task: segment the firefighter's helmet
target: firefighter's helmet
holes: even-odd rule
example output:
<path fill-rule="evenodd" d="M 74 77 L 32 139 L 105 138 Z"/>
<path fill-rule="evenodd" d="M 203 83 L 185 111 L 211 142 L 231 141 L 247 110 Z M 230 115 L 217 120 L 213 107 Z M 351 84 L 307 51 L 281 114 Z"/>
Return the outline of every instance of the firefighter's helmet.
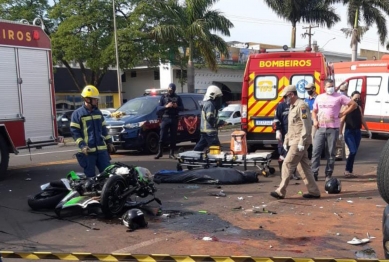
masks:
<path fill-rule="evenodd" d="M 207 89 L 207 90 L 204 96 L 203 101 L 214 100 L 218 97 L 221 97 L 223 94 L 219 87 L 218 87 L 214 85 L 210 85 Z"/>
<path fill-rule="evenodd" d="M 91 85 L 86 85 L 81 94 L 82 97 L 85 98 L 95 98 L 99 99 L 99 92 L 97 88 L 95 86 Z"/>

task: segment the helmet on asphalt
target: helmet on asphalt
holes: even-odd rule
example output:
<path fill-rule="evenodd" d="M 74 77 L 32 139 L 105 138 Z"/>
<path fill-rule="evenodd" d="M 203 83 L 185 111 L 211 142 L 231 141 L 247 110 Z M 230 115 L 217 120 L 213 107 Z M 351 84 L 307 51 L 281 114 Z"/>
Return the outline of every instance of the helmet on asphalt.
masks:
<path fill-rule="evenodd" d="M 330 178 L 325 184 L 325 191 L 329 194 L 337 194 L 341 192 L 341 181 L 338 179 L 334 177 Z"/>
<path fill-rule="evenodd" d="M 147 227 L 148 223 L 145 220 L 145 218 L 143 212 L 139 209 L 131 209 L 127 211 L 126 211 L 122 217 L 122 220 L 123 224 L 131 230 L 135 230 L 141 228 Z"/>
<path fill-rule="evenodd" d="M 204 96 L 203 101 L 214 100 L 216 99 L 214 98 L 221 97 L 223 95 L 222 92 L 219 87 L 218 87 L 214 85 L 210 85 L 207 89 L 207 90 Z"/>
<path fill-rule="evenodd" d="M 81 94 L 82 97 L 85 98 L 95 98 L 99 99 L 99 92 L 97 88 L 95 86 L 91 85 L 86 85 L 88 86 L 85 86 Z"/>

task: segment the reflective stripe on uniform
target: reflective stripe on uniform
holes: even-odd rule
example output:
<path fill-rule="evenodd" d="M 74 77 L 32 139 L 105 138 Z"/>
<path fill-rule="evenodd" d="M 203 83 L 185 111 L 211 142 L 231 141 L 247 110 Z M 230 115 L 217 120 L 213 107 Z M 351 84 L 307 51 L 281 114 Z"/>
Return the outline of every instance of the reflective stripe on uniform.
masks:
<path fill-rule="evenodd" d="M 74 122 L 72 122 L 71 121 L 70 126 L 73 127 L 80 129 L 81 128 L 80 125 Z"/>
<path fill-rule="evenodd" d="M 104 140 L 108 140 L 112 138 L 111 137 L 110 135 L 106 135 L 108 136 L 104 137 Z"/>
<path fill-rule="evenodd" d="M 78 138 L 75 142 L 78 146 L 83 140 L 82 138 Z"/>

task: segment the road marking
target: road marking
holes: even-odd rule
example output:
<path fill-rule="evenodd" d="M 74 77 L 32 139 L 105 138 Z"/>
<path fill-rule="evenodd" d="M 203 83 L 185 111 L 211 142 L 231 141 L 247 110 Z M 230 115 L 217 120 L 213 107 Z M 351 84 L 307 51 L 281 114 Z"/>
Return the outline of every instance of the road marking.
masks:
<path fill-rule="evenodd" d="M 17 157 L 21 157 L 38 155 L 42 155 L 49 154 L 58 153 L 73 152 L 78 151 L 78 149 L 74 149 L 70 150 L 57 151 L 43 152 L 39 153 L 35 153 L 21 154 L 15 156 Z"/>
<path fill-rule="evenodd" d="M 47 166 L 63 164 L 66 164 L 77 163 L 77 160 L 75 159 L 70 159 L 68 160 L 63 160 L 57 161 L 45 162 L 33 164 L 25 165 L 11 166 L 7 169 L 10 170 L 15 170 L 29 168 Z M 119 158 L 122 156 L 118 155 L 112 155 L 111 158 Z"/>

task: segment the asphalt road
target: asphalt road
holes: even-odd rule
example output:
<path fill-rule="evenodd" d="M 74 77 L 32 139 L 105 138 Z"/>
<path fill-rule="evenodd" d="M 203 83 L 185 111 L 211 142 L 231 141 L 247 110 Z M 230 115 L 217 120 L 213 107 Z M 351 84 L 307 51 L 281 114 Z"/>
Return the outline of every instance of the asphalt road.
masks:
<path fill-rule="evenodd" d="M 44 148 L 40 150 L 25 150 L 16 156 L 11 156 L 8 178 L 0 182 L 0 250 L 24 251 L 79 252 L 107 253 L 118 252 L 145 254 L 183 254 L 272 256 L 313 257 L 354 257 L 354 252 L 364 248 L 351 246 L 344 243 L 356 236 L 364 237 L 368 231 L 377 238 L 369 244 L 376 252 L 378 257 L 383 258 L 381 225 L 382 211 L 385 204 L 378 194 L 375 183 L 375 171 L 380 152 L 388 138 L 384 137 L 376 140 L 363 139 L 357 158 L 355 169 L 362 175 L 360 179 L 344 182 L 342 195 L 325 195 L 319 200 L 302 201 L 298 191 L 306 191 L 301 180 L 289 186 L 288 197 L 285 201 L 275 201 L 268 195 L 279 183 L 279 174 L 276 160 L 272 164 L 277 170 L 275 175 L 267 178 L 261 177 L 259 183 L 217 187 L 213 185 L 179 184 L 159 184 L 157 195 L 163 202 L 162 210 L 164 214 L 169 214 L 169 218 L 155 216 L 158 210 L 158 205 L 153 203 L 145 210 L 150 226 L 146 229 L 128 233 L 118 218 L 107 220 L 97 216 L 77 214 L 58 220 L 51 210 L 39 212 L 30 210 L 27 204 L 27 197 L 38 192 L 41 184 L 58 179 L 66 175 L 70 170 L 81 171 L 72 155 L 78 150 L 73 146 Z M 176 168 L 176 161 L 168 159 L 166 153 L 162 159 L 154 160 L 152 155 L 140 155 L 136 152 L 119 152 L 111 160 L 147 167 L 153 173 L 159 170 Z M 277 215 L 263 214 L 253 214 L 253 208 L 258 206 L 277 211 Z M 219 192 L 222 188 L 228 195 L 224 198 L 216 198 L 208 195 L 213 192 Z M 343 173 L 345 162 L 336 162 L 337 175 Z M 337 206 L 333 203 L 339 202 L 339 197 L 357 202 L 351 205 L 344 201 Z M 218 241 L 202 241 L 203 236 L 214 236 Z M 334 211 L 338 209 L 345 219 L 334 218 Z M 229 142 L 229 134 L 222 134 L 221 141 Z M 324 184 L 322 176 L 319 182 L 321 189 Z M 195 145 L 187 144 L 186 149 L 190 150 Z M 198 210 L 206 210 L 208 214 L 200 214 Z M 354 214 L 352 218 L 345 218 L 350 212 Z M 313 229 L 319 224 L 322 230 Z M 335 236 L 335 232 L 343 233 Z M 302 218 L 303 214 L 310 216 Z M 305 221 L 305 226 L 299 225 Z"/>

